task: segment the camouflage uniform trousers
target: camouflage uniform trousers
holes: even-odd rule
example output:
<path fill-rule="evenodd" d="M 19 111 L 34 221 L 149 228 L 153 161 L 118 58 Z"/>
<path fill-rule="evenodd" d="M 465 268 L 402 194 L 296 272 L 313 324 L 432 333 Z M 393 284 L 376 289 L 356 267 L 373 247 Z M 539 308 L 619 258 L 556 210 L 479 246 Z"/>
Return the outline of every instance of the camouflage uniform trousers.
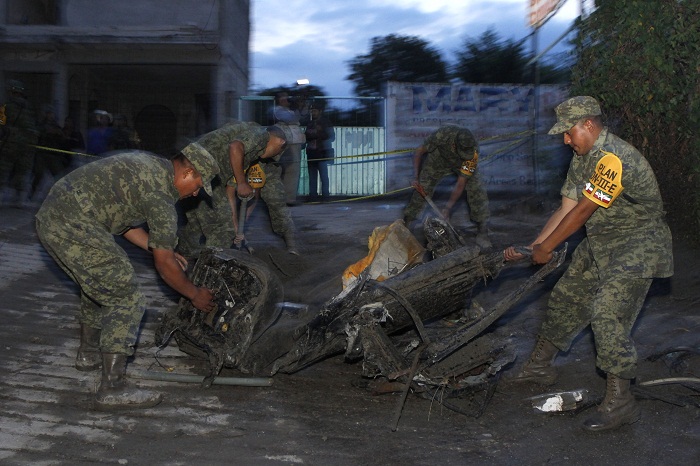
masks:
<path fill-rule="evenodd" d="M 227 197 L 225 185 L 217 182 L 212 188 L 212 194 L 211 198 L 200 197 L 190 200 L 196 203 L 192 207 L 185 210 L 186 222 L 178 231 L 178 251 L 185 256 L 197 256 L 203 247 L 231 248 L 236 234 L 232 218 L 232 211 Z M 204 235 L 204 245 L 200 242 Z"/>
<path fill-rule="evenodd" d="M 553 290 L 548 304 L 549 308 L 539 335 L 549 341 L 562 351 L 567 351 L 575 338 L 589 324 L 594 334 L 596 353 L 596 365 L 605 372 L 613 374 L 624 379 L 633 379 L 637 372 L 637 354 L 631 335 L 632 328 L 642 307 L 653 279 L 633 276 L 618 267 L 605 268 L 605 264 L 596 263 L 590 251 L 588 241 L 585 238 L 573 253 L 571 264 Z"/>
<path fill-rule="evenodd" d="M 283 171 L 282 174 L 282 178 L 285 191 L 285 199 L 287 203 L 294 203 L 296 200 L 298 191 L 301 169 L 301 144 L 288 144 L 280 159 Z"/>
<path fill-rule="evenodd" d="M 489 205 L 486 191 L 483 187 L 478 170 L 467 180 L 465 187 L 470 220 L 478 224 L 483 224 L 489 219 Z M 419 181 L 425 190 L 426 194 L 432 196 L 436 185 L 445 177 L 454 174 L 454 167 L 432 161 L 437 160 L 428 156 L 422 169 L 419 176 Z M 409 222 L 415 220 L 422 212 L 426 202 L 424 198 L 416 191 L 414 191 L 410 200 L 404 211 L 404 218 Z"/>
<path fill-rule="evenodd" d="M 47 251 L 59 265 L 80 288 L 80 299 L 79 322 L 90 327 L 101 329 L 100 348 L 102 352 L 133 355 L 139 329 L 145 310 L 145 298 L 139 290 L 133 267 L 125 251 L 116 243 L 112 234 L 102 228 L 94 226 L 80 214 L 68 219 L 61 215 L 54 215 L 50 213 L 36 222 L 38 236 Z"/>
<path fill-rule="evenodd" d="M 34 148 L 31 144 L 35 144 L 35 141 L 23 142 L 16 142 L 6 141 L 0 152 L 0 186 L 9 186 L 18 192 L 22 192 L 27 190 L 27 181 L 28 175 L 32 170 L 34 162 Z"/>
<path fill-rule="evenodd" d="M 269 212 L 272 230 L 279 236 L 284 236 L 285 233 L 293 231 L 293 223 L 290 211 L 286 204 L 286 200 L 285 187 L 282 181 L 282 167 L 275 163 L 260 163 L 266 176 L 266 183 L 260 190 L 260 196 L 266 204 Z"/>

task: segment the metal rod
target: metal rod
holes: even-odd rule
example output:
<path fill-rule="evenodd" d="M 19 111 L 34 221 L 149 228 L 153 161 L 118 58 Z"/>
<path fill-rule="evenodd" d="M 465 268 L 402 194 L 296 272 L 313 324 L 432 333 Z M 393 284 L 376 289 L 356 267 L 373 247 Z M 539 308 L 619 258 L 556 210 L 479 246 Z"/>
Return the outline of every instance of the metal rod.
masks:
<path fill-rule="evenodd" d="M 241 198 L 239 217 L 238 222 L 237 235 L 245 235 L 244 231 L 248 198 Z M 244 238 L 240 245 L 237 245 L 237 249 L 241 249 L 246 246 L 246 242 Z"/>
<path fill-rule="evenodd" d="M 196 383 L 202 383 L 205 377 L 196 375 L 171 373 L 167 372 L 141 371 L 129 371 L 129 376 L 133 378 L 171 382 Z M 217 377 L 213 380 L 213 384 L 218 385 L 245 386 L 271 386 L 273 382 L 271 378 L 249 377 Z"/>
<path fill-rule="evenodd" d="M 417 371 L 422 352 L 426 345 L 422 345 L 416 350 L 406 382 L 403 388 L 400 400 L 395 409 L 394 420 L 392 428 L 392 432 L 397 432 L 399 422 L 413 379 Z"/>
<path fill-rule="evenodd" d="M 696 377 L 669 377 L 671 378 L 656 379 L 637 383 L 636 386 L 651 386 L 667 384 L 672 384 L 679 383 L 677 384 L 692 383 L 700 383 L 700 378 Z"/>

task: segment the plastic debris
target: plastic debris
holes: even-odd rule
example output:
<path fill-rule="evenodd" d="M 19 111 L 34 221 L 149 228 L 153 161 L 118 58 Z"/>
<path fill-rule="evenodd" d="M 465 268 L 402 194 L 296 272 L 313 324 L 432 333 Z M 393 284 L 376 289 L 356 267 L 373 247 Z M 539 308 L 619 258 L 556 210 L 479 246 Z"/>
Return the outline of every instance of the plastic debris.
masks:
<path fill-rule="evenodd" d="M 559 412 L 575 410 L 585 404 L 588 398 L 587 390 L 583 389 L 577 389 L 579 390 L 564 391 L 538 395 L 527 399 L 531 402 L 533 408 L 538 411 L 543 412 Z"/>

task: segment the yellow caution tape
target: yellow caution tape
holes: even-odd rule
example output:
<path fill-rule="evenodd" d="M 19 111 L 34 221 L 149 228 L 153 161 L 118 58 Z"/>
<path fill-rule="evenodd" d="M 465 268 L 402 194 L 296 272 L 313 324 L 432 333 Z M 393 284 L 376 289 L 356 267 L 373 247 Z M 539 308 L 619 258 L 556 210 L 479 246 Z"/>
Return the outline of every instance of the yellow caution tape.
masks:
<path fill-rule="evenodd" d="M 399 154 L 413 152 L 414 148 L 403 149 L 365 154 L 338 156 L 330 158 L 314 159 L 318 161 L 348 159 L 367 157 L 377 157 L 395 154 Z M 30 146 L 43 151 L 88 157 L 100 157 L 100 155 L 91 154 L 83 152 L 69 151 L 50 147 L 35 145 Z M 502 139 L 506 139 L 523 135 L 531 136 L 533 133 L 532 129 L 518 132 L 494 136 L 480 140 L 481 144 Z M 492 153 L 487 157 L 482 157 L 482 161 L 489 159 L 498 154 L 503 153 L 510 148 L 520 144 L 528 138 L 526 137 L 517 139 L 517 140 L 496 152 Z M 361 161 L 370 163 L 380 161 L 380 159 L 375 160 Z"/>

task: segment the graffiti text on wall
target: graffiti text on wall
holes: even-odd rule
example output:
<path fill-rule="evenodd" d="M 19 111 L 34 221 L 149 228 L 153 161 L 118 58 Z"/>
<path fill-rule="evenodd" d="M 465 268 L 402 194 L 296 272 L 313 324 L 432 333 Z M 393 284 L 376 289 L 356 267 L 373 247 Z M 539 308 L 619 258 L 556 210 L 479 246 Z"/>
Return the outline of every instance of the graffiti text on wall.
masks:
<path fill-rule="evenodd" d="M 412 105 L 413 114 L 433 112 L 449 113 L 462 112 L 468 112 L 472 113 L 496 111 L 498 115 L 528 113 L 532 102 L 532 87 L 504 86 L 478 86 L 474 85 L 434 86 L 413 85 L 411 89 L 413 98 Z"/>

